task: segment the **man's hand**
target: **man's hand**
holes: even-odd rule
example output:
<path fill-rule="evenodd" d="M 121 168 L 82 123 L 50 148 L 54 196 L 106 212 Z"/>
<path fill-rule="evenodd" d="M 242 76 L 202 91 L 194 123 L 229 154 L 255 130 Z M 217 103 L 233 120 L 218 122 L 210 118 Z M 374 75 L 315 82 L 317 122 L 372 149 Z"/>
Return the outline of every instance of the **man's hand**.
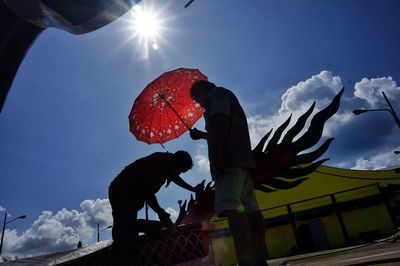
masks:
<path fill-rule="evenodd" d="M 193 192 L 197 193 L 195 194 L 200 193 L 204 191 L 204 187 L 203 183 L 201 183 L 197 184 L 193 189 Z"/>
<path fill-rule="evenodd" d="M 206 139 L 207 137 L 207 133 L 199 130 L 195 128 L 194 129 L 190 129 L 190 136 L 193 140 Z"/>
<path fill-rule="evenodd" d="M 166 225 L 167 229 L 168 232 L 172 235 L 174 235 L 178 233 L 177 226 L 172 222 L 170 218 L 170 214 L 164 210 L 158 214 L 159 218 L 162 223 Z"/>

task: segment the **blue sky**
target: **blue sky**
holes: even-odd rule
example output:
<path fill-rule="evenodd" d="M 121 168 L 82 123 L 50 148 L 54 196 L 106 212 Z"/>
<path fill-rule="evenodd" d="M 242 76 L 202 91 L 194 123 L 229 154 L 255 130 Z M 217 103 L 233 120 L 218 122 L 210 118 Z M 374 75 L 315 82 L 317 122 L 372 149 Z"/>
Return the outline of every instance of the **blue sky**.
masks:
<path fill-rule="evenodd" d="M 44 218 L 42 211 L 52 211 L 51 220 L 63 207 L 68 215 L 73 211 L 84 212 L 88 228 L 93 225 L 96 214 L 86 214 L 105 206 L 103 201 L 86 201 L 88 208 L 83 211 L 81 203 L 86 200 L 106 199 L 108 184 L 125 165 L 150 153 L 163 150 L 160 145 L 148 145 L 137 141 L 128 130 L 128 115 L 135 98 L 147 84 L 163 72 L 180 67 L 199 68 L 210 80 L 235 92 L 241 101 L 249 119 L 253 144 L 262 133 L 282 122 L 290 112 L 297 114 L 316 99 L 322 108 L 343 85 L 346 89 L 339 115 L 328 125 L 326 136 L 334 136 L 336 139 L 327 155 L 331 160 L 326 164 L 351 168 L 379 168 L 399 164 L 400 160 L 392 152 L 400 146 L 398 130 L 389 114 L 377 113 L 354 117 L 350 111 L 355 108 L 384 108 L 385 104 L 378 90 L 383 87 L 399 112 L 400 89 L 397 84 L 400 80 L 400 4 L 396 1 L 316 1 L 263 1 L 197 0 L 187 9 L 182 8 L 186 1 L 159 1 L 143 0 L 142 5 L 154 4 L 164 22 L 165 29 L 157 41 L 159 50 L 150 49 L 147 59 L 142 58 L 142 50 L 127 28 L 129 14 L 101 29 L 91 33 L 78 36 L 54 29 L 45 30 L 32 46 L 18 72 L 0 117 L 0 205 L 15 217 L 22 213 L 28 215 L 27 219 L 10 224 L 9 241 L 28 246 L 20 247 L 18 255 L 35 254 L 47 251 L 39 246 L 32 248 L 20 237 L 39 232 L 36 227 Z M 195 169 L 184 175 L 193 185 L 204 178 L 211 180 L 205 168 L 205 144 L 191 141 L 186 135 L 165 145 L 170 152 L 180 149 L 189 151 L 196 160 Z M 177 200 L 187 198 L 190 193 L 171 186 L 157 194 L 162 206 L 177 209 Z M 67 247 L 72 241 L 55 247 L 49 251 Z M 94 241 L 88 231 L 85 242 Z M 101 216 L 100 221 L 106 225 L 110 220 Z M 9 254 L 16 247 L 9 243 Z M 104 238 L 110 237 L 106 231 Z"/>

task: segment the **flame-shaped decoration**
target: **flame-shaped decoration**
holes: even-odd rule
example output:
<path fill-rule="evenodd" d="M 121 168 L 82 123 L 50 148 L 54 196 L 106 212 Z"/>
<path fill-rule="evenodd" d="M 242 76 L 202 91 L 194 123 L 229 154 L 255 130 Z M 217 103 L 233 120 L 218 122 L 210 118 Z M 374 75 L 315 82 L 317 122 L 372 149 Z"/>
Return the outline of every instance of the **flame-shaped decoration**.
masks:
<path fill-rule="evenodd" d="M 278 145 L 278 141 L 281 137 L 282 133 L 287 127 L 290 121 L 291 115 L 276 131 L 270 141 L 266 144 L 266 148 L 263 149 L 271 131 L 264 136 L 253 151 L 253 153 L 256 163 L 256 173 L 254 177 L 256 188 L 262 191 L 267 192 L 292 188 L 304 182 L 307 178 L 305 176 L 313 172 L 323 163 L 329 159 L 325 159 L 315 162 L 313 162 L 317 159 L 326 151 L 333 140 L 333 138 L 328 139 L 318 148 L 313 152 L 297 155 L 301 152 L 314 146 L 320 139 L 322 135 L 325 122 L 337 112 L 344 89 L 343 87 L 329 105 L 324 109 L 315 114 L 310 123 L 310 125 L 306 132 L 295 141 L 292 141 L 303 129 L 308 118 L 311 114 L 315 106 L 315 101 L 311 106 L 297 121 L 293 127 L 291 127 Z M 285 179 L 279 178 L 284 177 Z"/>

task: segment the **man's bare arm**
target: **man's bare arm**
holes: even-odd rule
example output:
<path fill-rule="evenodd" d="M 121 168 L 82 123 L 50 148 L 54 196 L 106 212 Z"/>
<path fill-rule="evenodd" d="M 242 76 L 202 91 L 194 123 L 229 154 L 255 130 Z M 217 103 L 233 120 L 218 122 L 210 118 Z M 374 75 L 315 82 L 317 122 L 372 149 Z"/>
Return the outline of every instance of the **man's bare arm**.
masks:
<path fill-rule="evenodd" d="M 174 183 L 183 188 L 196 193 L 200 192 L 204 190 L 204 185 L 200 183 L 194 187 L 187 183 L 179 176 L 175 177 L 172 180 Z"/>
<path fill-rule="evenodd" d="M 171 221 L 170 216 L 170 214 L 169 214 L 162 208 L 160 206 L 155 195 L 151 195 L 146 201 L 151 208 L 157 213 L 159 218 L 162 223 L 166 225 L 168 232 L 172 234 L 176 234 L 177 233 L 177 229 L 175 224 Z"/>
<path fill-rule="evenodd" d="M 164 214 L 165 210 L 160 206 L 157 199 L 155 195 L 153 195 L 146 199 L 147 204 L 159 215 L 162 214 Z"/>
<path fill-rule="evenodd" d="M 172 179 L 172 180 L 175 184 L 185 189 L 190 191 L 195 192 L 195 188 L 183 180 L 180 176 L 177 176 Z"/>

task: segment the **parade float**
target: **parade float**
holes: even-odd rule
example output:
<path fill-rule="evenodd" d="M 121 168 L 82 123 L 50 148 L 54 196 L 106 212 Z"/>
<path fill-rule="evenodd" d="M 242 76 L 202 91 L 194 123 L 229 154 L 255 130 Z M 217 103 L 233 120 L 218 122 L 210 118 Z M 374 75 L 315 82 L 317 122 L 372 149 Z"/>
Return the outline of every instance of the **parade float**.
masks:
<path fill-rule="evenodd" d="M 315 103 L 297 120 L 293 127 L 287 130 L 290 121 L 290 117 L 276 130 L 267 133 L 253 150 L 254 157 L 257 163 L 257 170 L 254 178 L 257 199 L 266 222 L 266 242 L 268 247 L 269 259 L 364 243 L 391 235 L 399 224 L 400 211 L 399 206 L 400 174 L 398 169 L 376 170 L 354 170 L 342 169 L 321 165 L 328 159 L 320 159 L 332 142 L 332 138 L 325 139 L 317 148 L 313 147 L 320 142 L 325 122 L 336 113 L 339 107 L 343 88 L 327 107 L 318 112 L 312 117 L 307 130 L 303 130 L 313 111 Z M 179 215 L 176 221 L 179 231 L 177 235 L 169 235 L 159 221 L 140 219 L 139 224 L 142 232 L 137 246 L 138 254 L 129 258 L 128 265 L 231 265 L 236 263 L 234 247 L 226 219 L 216 217 L 214 211 L 214 189 L 211 181 L 207 184 L 203 181 L 205 185 L 204 191 L 179 202 Z M 63 265 L 113 265 L 110 247 L 111 241 L 104 241 L 97 244 L 70 251 L 38 257 L 34 260 L 52 260 Z"/>

